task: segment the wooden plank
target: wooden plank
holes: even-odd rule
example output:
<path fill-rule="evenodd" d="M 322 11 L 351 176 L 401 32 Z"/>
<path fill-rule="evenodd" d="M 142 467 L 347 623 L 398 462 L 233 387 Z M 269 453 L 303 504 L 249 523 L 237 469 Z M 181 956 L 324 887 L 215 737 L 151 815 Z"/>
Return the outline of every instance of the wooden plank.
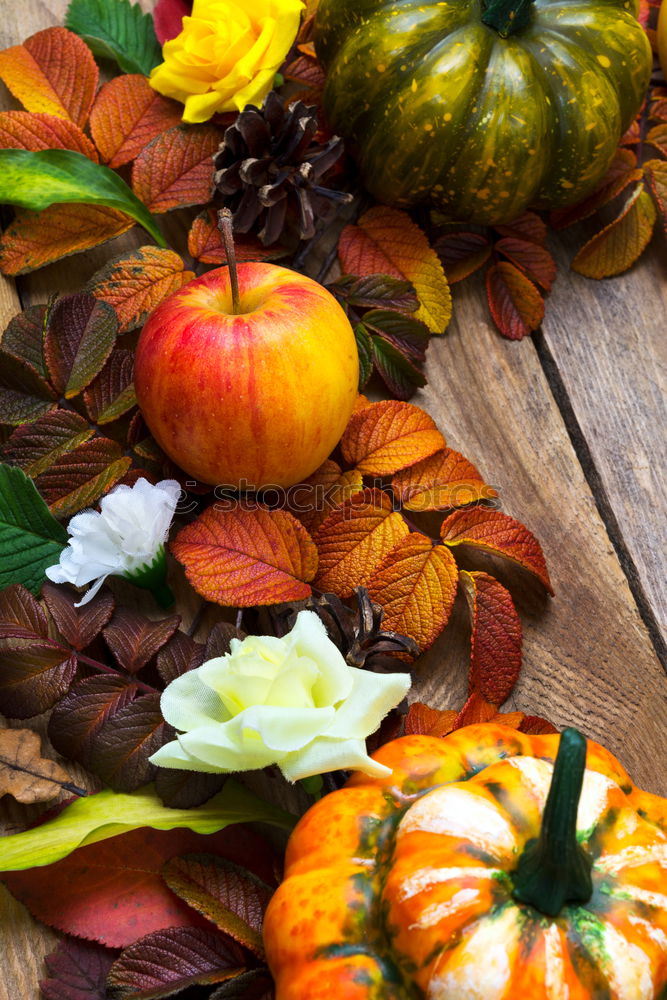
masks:
<path fill-rule="evenodd" d="M 549 299 L 543 329 L 544 347 L 558 375 L 557 383 L 571 404 L 570 432 L 581 441 L 590 468 L 589 481 L 598 481 L 597 497 L 608 525 L 619 540 L 623 562 L 637 596 L 663 637 L 667 641 L 667 551 L 663 543 L 667 517 L 667 496 L 664 485 L 667 456 L 667 251 L 664 234 L 658 232 L 646 256 L 627 273 L 605 281 L 585 280 L 568 269 L 570 259 L 595 228 L 580 226 L 564 233 L 556 248 L 560 274 Z"/>

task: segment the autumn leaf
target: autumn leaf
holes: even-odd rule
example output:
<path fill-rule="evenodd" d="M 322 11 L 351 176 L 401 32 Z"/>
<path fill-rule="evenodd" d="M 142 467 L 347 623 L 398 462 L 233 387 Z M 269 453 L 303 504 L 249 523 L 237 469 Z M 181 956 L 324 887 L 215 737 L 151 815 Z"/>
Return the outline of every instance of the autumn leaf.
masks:
<path fill-rule="evenodd" d="M 0 241 L 0 270 L 7 275 L 19 275 L 104 243 L 124 233 L 134 225 L 134 221 L 124 213 L 101 205 L 56 204 L 37 212 L 27 210 L 17 211 L 14 219 L 4 232 Z"/>
<path fill-rule="evenodd" d="M 156 34 L 161 45 L 167 41 L 177 36 L 182 31 L 182 17 L 191 15 L 192 4 L 191 0 L 157 0 L 153 14 Z"/>
<path fill-rule="evenodd" d="M 351 596 L 357 586 L 366 586 L 375 570 L 399 541 L 409 533 L 409 528 L 399 513 L 393 512 L 391 501 L 387 494 L 377 489 L 366 489 L 348 500 L 327 517 L 313 536 L 319 555 L 319 566 L 315 584 L 320 590 L 333 592 L 341 597 Z"/>
<path fill-rule="evenodd" d="M 119 324 L 119 333 L 125 333 L 142 325 L 151 311 L 169 295 L 196 277 L 193 271 L 185 270 L 183 259 L 174 251 L 148 245 L 113 258 L 94 274 L 85 287 L 85 291 L 112 307 L 116 314 Z"/>
<path fill-rule="evenodd" d="M 154 622 L 132 608 L 119 608 L 103 632 L 104 637 L 120 667 L 129 674 L 136 674 L 164 646 L 174 634 L 181 620 L 179 615 L 172 615 Z"/>
<path fill-rule="evenodd" d="M 417 532 L 412 532 L 398 542 L 369 580 L 368 589 L 371 598 L 382 606 L 384 612 L 383 627 L 414 638 L 422 651 L 429 648 L 448 622 L 456 595 L 459 570 L 450 551 L 441 545 L 434 546 L 429 538 Z"/>
<path fill-rule="evenodd" d="M 375 403 L 352 416 L 341 439 L 341 448 L 345 459 L 364 474 L 382 476 L 399 471 L 428 457 L 445 446 L 445 441 L 431 417 L 418 407 L 404 402 L 391 400 Z"/>
<path fill-rule="evenodd" d="M 667 163 L 663 161 L 655 159 L 651 159 L 644 163 L 643 168 L 648 183 L 662 217 L 663 226 L 667 234 Z"/>
<path fill-rule="evenodd" d="M 188 236 L 188 251 L 192 257 L 204 263 L 226 265 L 228 261 L 218 224 L 218 211 L 214 208 L 207 208 L 195 218 Z M 267 261 L 277 259 L 287 255 L 290 252 L 278 244 L 274 244 L 269 247 L 264 246 L 259 239 L 250 234 L 234 234 L 235 255 L 238 262 L 253 261 Z"/>
<path fill-rule="evenodd" d="M 56 797 L 65 789 L 72 791 L 74 786 L 70 782 L 68 773 L 56 762 L 41 756 L 41 745 L 39 735 L 31 730 L 1 729 L 0 734 L 0 797 L 8 793 L 18 802 L 29 804 L 48 801 Z"/>
<path fill-rule="evenodd" d="M 111 354 L 102 370 L 85 390 L 83 395 L 86 411 L 93 423 L 102 425 L 114 421 L 133 407 L 136 403 L 136 396 L 133 383 L 134 352 L 116 347 Z"/>
<path fill-rule="evenodd" d="M 333 460 L 327 460 L 305 481 L 289 489 L 288 496 L 289 509 L 305 526 L 311 535 L 335 508 L 363 489 L 363 478 L 359 470 L 342 471 L 339 465 Z"/>
<path fill-rule="evenodd" d="M 18 466 L 30 477 L 34 479 L 65 453 L 73 450 L 80 444 L 91 438 L 94 432 L 86 420 L 73 411 L 57 408 L 31 422 L 23 424 L 15 429 L 0 451 L 3 460 L 9 464 Z"/>
<path fill-rule="evenodd" d="M 2 713 L 10 718 L 23 719 L 30 718 L 48 710 L 67 692 L 76 672 L 77 661 L 69 648 L 65 648 L 47 638 L 31 640 L 29 644 L 8 640 L 2 642 L 2 674 L 0 678 L 0 704 Z"/>
<path fill-rule="evenodd" d="M 134 192 L 152 212 L 161 213 L 174 209 L 209 202 L 212 193 L 214 168 L 213 156 L 217 151 L 222 138 L 222 132 L 213 125 L 181 126 L 169 129 L 153 140 L 138 156 L 134 162 L 132 172 L 132 187 Z"/>
<path fill-rule="evenodd" d="M 491 243 L 486 235 L 474 232 L 458 231 L 440 236 L 435 242 L 433 246 L 444 268 L 447 279 L 450 285 L 463 280 L 483 266 L 491 255 Z"/>
<path fill-rule="evenodd" d="M 196 642 L 188 635 L 178 630 L 168 643 L 161 648 L 157 655 L 156 669 L 161 679 L 165 685 L 190 670 L 200 666 L 204 659 L 204 645 Z"/>
<path fill-rule="evenodd" d="M 550 214 L 550 223 L 554 228 L 559 229 L 565 228 L 592 215 L 599 209 L 614 199 L 630 184 L 642 178 L 642 171 L 638 166 L 637 155 L 629 150 L 618 148 L 609 170 L 596 189 L 590 196 L 576 205 L 561 209 L 555 210 Z"/>
<path fill-rule="evenodd" d="M 57 396 L 52 387 L 35 369 L 30 363 L 0 351 L 0 419 L 5 425 L 16 426 L 35 420 L 53 410 L 56 404 Z"/>
<path fill-rule="evenodd" d="M 70 939 L 60 941 L 56 950 L 45 957 L 44 961 L 48 972 L 48 978 L 38 982 L 43 1000 L 106 1000 L 106 977 L 115 957 L 113 953 L 97 944 Z"/>
<path fill-rule="evenodd" d="M 638 184 L 627 200 L 619 216 L 583 246 L 572 261 L 571 266 L 573 270 L 587 277 L 599 279 L 616 275 L 628 269 L 639 257 L 650 241 L 657 216 L 657 210 L 651 197 L 641 184 Z"/>
<path fill-rule="evenodd" d="M 544 317 L 544 301 L 538 289 L 516 266 L 509 262 L 498 262 L 487 271 L 486 280 L 487 297 L 492 317 L 501 334 L 510 339 L 521 339 L 539 327 Z"/>
<path fill-rule="evenodd" d="M 103 590 L 83 606 L 76 606 L 79 600 L 78 593 L 61 585 L 46 582 L 42 588 L 42 597 L 61 635 L 76 651 L 81 651 L 95 639 L 110 619 L 114 609 L 114 598 L 108 590 Z"/>
<path fill-rule="evenodd" d="M 0 111 L 0 147 L 24 149 L 30 151 L 59 148 L 77 151 L 98 163 L 99 157 L 94 145 L 75 123 L 67 119 L 43 113 L 16 111 Z"/>
<path fill-rule="evenodd" d="M 447 447 L 420 462 L 398 473 L 392 480 L 392 488 L 406 510 L 415 511 L 432 511 L 461 507 L 480 500 L 487 500 L 497 497 L 497 491 L 485 483 L 477 469 L 461 454 Z"/>
<path fill-rule="evenodd" d="M 51 27 L 32 35 L 21 44 L 0 52 L 0 78 L 28 112 L 44 113 L 71 120 L 81 128 L 86 124 L 97 86 L 99 73 L 89 47 L 73 33 L 61 27 Z"/>
<path fill-rule="evenodd" d="M 43 336 L 46 321 L 50 310 L 47 305 L 43 304 L 29 307 L 12 318 L 6 328 L 2 337 L 1 349 L 3 353 L 26 362 L 42 378 L 48 377 L 43 355 Z"/>
<path fill-rule="evenodd" d="M 146 77 L 138 74 L 126 74 L 114 78 L 103 86 L 98 93 L 90 114 L 90 131 L 104 162 L 114 169 L 135 159 L 144 148 L 160 134 L 180 123 L 183 107 L 174 101 L 166 99 L 151 88 Z"/>
<path fill-rule="evenodd" d="M 546 244 L 548 231 L 545 223 L 539 215 L 532 211 L 528 211 L 509 223 L 494 226 L 495 231 L 501 236 L 532 242 L 542 246 Z"/>
<path fill-rule="evenodd" d="M 60 297 L 52 308 L 49 315 L 44 338 L 44 354 L 51 383 L 59 394 L 68 399 L 74 397 L 85 388 L 102 369 L 114 346 L 118 330 L 118 323 L 113 309 L 104 302 L 98 301 L 86 292 Z"/>
<path fill-rule="evenodd" d="M 645 141 L 655 147 L 663 156 L 667 156 L 667 123 L 662 123 L 648 130 Z"/>
<path fill-rule="evenodd" d="M 489 722 L 510 727 L 527 734 L 552 733 L 559 731 L 550 722 L 539 717 L 526 715 L 522 712 L 503 713 L 497 712 L 495 705 L 486 702 L 477 691 L 470 695 L 461 711 L 435 709 L 421 702 L 412 703 L 406 716 L 404 726 L 405 735 L 426 735 L 438 737 L 444 737 L 457 728 L 477 722 Z"/>
<path fill-rule="evenodd" d="M 208 854 L 174 857 L 162 870 L 163 879 L 173 892 L 220 929 L 260 958 L 265 957 L 262 941 L 262 927 L 264 914 L 273 890 L 253 874 L 224 858 Z"/>
<path fill-rule="evenodd" d="M 437 737 L 443 737 L 451 732 L 458 713 L 452 710 L 441 710 L 433 708 L 421 702 L 413 702 L 410 706 L 404 722 L 404 735 L 425 735 Z"/>
<path fill-rule="evenodd" d="M 504 255 L 535 283 L 546 291 L 550 290 L 557 273 L 556 264 L 550 252 L 544 247 L 536 243 L 518 237 L 506 236 L 495 243 L 495 251 Z"/>
<path fill-rule="evenodd" d="M 522 633 L 521 624 L 510 594 L 499 582 L 486 573 L 461 571 L 461 582 L 468 604 L 472 622 L 470 681 L 471 691 L 478 691 L 484 699 L 496 706 L 501 705 L 509 696 L 518 678 L 521 665 Z"/>
<path fill-rule="evenodd" d="M 173 731 L 166 723 L 160 710 L 160 692 L 142 694 L 116 709 L 113 715 L 105 719 L 96 731 L 86 758 L 86 766 L 108 786 L 119 792 L 132 792 L 147 784 L 154 779 L 157 767 L 150 762 L 149 757 L 173 737 Z"/>
<path fill-rule="evenodd" d="M 522 524 L 504 513 L 483 508 L 457 511 L 445 518 L 441 526 L 441 538 L 448 547 L 467 545 L 505 557 L 518 564 L 532 573 L 541 581 L 549 593 L 553 593 L 545 560 L 540 544 L 532 533 Z"/>
<path fill-rule="evenodd" d="M 53 464 L 36 478 L 35 484 L 47 503 L 52 513 L 60 517 L 70 516 L 90 506 L 122 478 L 131 465 L 131 459 L 123 454 L 121 446 L 111 439 L 96 437 L 59 457 Z"/>
<path fill-rule="evenodd" d="M 287 511 L 271 511 L 260 508 L 253 510 L 218 510 L 213 506 L 180 532 L 170 546 L 173 554 L 184 566 L 188 580 L 197 592 L 208 600 L 224 605 L 245 607 L 305 599 L 312 592 L 309 583 L 315 575 L 317 567 L 317 551 L 311 537 L 297 519 Z"/>
<path fill-rule="evenodd" d="M 89 766 L 92 752 L 96 738 L 103 725 L 117 713 L 136 698 L 139 693 L 138 685 L 119 675 L 96 675 L 78 680 L 55 706 L 49 718 L 48 729 L 49 740 L 60 754 L 85 766 Z"/>
<path fill-rule="evenodd" d="M 414 287 L 421 306 L 414 317 L 424 322 L 432 333 L 441 334 L 451 319 L 451 297 L 444 271 L 436 253 L 430 246 L 424 233 L 404 212 L 378 205 L 365 213 L 356 226 L 346 226 L 341 233 L 338 250 L 344 272 L 360 276 L 381 273 L 409 281 Z"/>

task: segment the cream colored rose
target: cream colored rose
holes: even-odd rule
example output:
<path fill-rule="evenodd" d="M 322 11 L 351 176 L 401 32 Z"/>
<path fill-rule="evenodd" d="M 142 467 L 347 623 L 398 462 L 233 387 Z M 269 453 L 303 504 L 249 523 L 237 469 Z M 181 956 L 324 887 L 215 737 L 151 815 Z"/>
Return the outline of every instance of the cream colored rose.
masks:
<path fill-rule="evenodd" d="M 150 85 L 163 95 L 176 99 L 185 105 L 183 120 L 190 123 L 204 122 L 217 112 L 241 110 L 248 104 L 260 105 L 271 88 L 275 75 L 296 37 L 304 4 L 299 0 L 194 0 L 192 16 L 183 18 L 182 32 L 163 46 L 163 62 L 153 70 L 150 76 Z"/>
<path fill-rule="evenodd" d="M 336 769 L 358 769 L 375 776 L 388 775 L 390 770 L 372 760 L 366 753 L 365 738 L 379 726 L 383 717 L 403 699 L 411 683 L 407 673 L 381 674 L 350 667 L 330 638 L 315 612 L 301 611 L 291 632 L 283 638 L 250 636 L 243 641 L 232 640 L 230 654 L 209 661 L 175 679 L 162 693 L 161 708 L 165 719 L 183 734 L 161 748 L 149 759 L 159 766 L 208 772 L 226 772 L 256 769 L 275 763 L 290 782 Z"/>

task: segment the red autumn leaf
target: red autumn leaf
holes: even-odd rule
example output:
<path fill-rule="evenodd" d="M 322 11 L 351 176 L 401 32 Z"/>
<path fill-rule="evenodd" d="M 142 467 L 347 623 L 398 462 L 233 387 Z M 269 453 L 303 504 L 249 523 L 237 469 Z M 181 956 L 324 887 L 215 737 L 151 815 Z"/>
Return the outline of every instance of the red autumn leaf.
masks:
<path fill-rule="evenodd" d="M 558 732 L 557 727 L 547 720 L 538 716 L 526 715 L 518 728 L 523 733 L 534 735 L 549 734 Z"/>
<path fill-rule="evenodd" d="M 485 701 L 478 691 L 470 695 L 461 711 L 445 710 L 437 710 L 419 702 L 412 703 L 405 718 L 404 729 L 405 735 L 426 735 L 443 737 L 458 728 L 478 722 L 489 722 L 510 727 L 527 734 L 552 733 L 557 732 L 556 728 L 546 720 L 536 716 L 526 716 L 523 712 L 503 713 L 497 712 L 495 706 Z"/>
<path fill-rule="evenodd" d="M 102 244 L 124 233 L 136 223 L 128 215 L 105 206 L 89 204 L 55 204 L 39 212 L 24 210 L 17 211 L 14 219 L 4 232 L 0 241 L 0 272 L 14 276 L 28 272 L 68 256 Z"/>
<path fill-rule="evenodd" d="M 95 738 L 104 724 L 118 712 L 135 699 L 139 693 L 138 685 L 119 675 L 94 675 L 77 682 L 57 704 L 50 715 L 48 726 L 48 736 L 55 749 L 64 756 L 86 766 L 89 762 Z"/>
<path fill-rule="evenodd" d="M 263 959 L 262 929 L 264 914 L 273 890 L 253 874 L 223 858 L 219 858 L 209 854 L 176 857 L 166 864 L 162 873 L 164 880 L 174 893 L 223 931 L 259 957 Z"/>
<path fill-rule="evenodd" d="M 42 640 L 31 640 L 29 644 L 8 640 L 2 643 L 2 672 L 0 676 L 0 711 L 9 718 L 20 719 L 30 718 L 48 710 L 66 693 L 76 672 L 77 663 L 69 648 L 65 649 L 57 644 L 46 639 Z"/>
<path fill-rule="evenodd" d="M 33 639 L 38 638 L 49 638 L 49 624 L 46 616 L 40 604 L 28 590 L 21 585 L 13 584 L 0 591 L 0 640 L 11 638 Z"/>
<path fill-rule="evenodd" d="M 553 227 L 557 229 L 565 228 L 588 217 L 618 196 L 629 184 L 640 179 L 642 174 L 639 168 L 636 154 L 626 149 L 618 149 L 607 173 L 593 193 L 587 198 L 573 206 L 553 211 L 550 216 L 550 221 Z"/>
<path fill-rule="evenodd" d="M 74 606 L 80 600 L 76 593 L 62 586 L 57 586 L 48 582 L 43 585 L 42 596 L 51 615 L 61 635 L 76 651 L 81 651 L 94 640 L 111 618 L 114 608 L 114 597 L 109 591 L 102 591 L 86 604 L 81 607 Z"/>
<path fill-rule="evenodd" d="M 153 13 L 154 24 L 157 37 L 161 45 L 180 34 L 182 27 L 182 18 L 191 14 L 192 8 L 192 0 L 157 0 Z"/>
<path fill-rule="evenodd" d="M 521 339 L 539 327 L 544 316 L 544 302 L 541 294 L 535 286 L 519 269 L 509 262 L 499 262 L 488 270 L 486 278 L 487 297 L 492 317 L 501 334 L 510 339 Z"/>
<path fill-rule="evenodd" d="M 623 135 L 619 141 L 619 146 L 629 146 L 638 145 L 641 140 L 641 125 L 639 119 L 635 119 Z"/>
<path fill-rule="evenodd" d="M 487 236 L 479 233 L 461 231 L 445 234 L 437 239 L 433 247 L 437 253 L 444 268 L 447 279 L 450 285 L 462 280 L 482 267 L 491 256 L 491 245 Z"/>
<path fill-rule="evenodd" d="M 313 536 L 319 555 L 319 568 L 315 583 L 319 589 L 332 592 L 341 597 L 351 596 L 356 586 L 366 586 L 375 570 L 399 541 L 410 532 L 401 515 L 392 511 L 392 504 L 387 494 L 377 489 L 366 489 L 351 498 L 327 517 Z"/>
<path fill-rule="evenodd" d="M 14 148 L 35 151 L 46 149 L 65 149 L 79 152 L 95 162 L 99 162 L 99 157 L 96 149 L 88 138 L 75 123 L 70 120 L 43 113 L 16 111 L 0 111 L 0 148 Z"/>
<path fill-rule="evenodd" d="M 427 735 L 441 738 L 451 732 L 458 713 L 452 710 L 438 710 L 420 702 L 414 702 L 410 706 L 405 718 L 404 729 L 404 735 Z"/>
<path fill-rule="evenodd" d="M 619 216 L 583 246 L 572 261 L 571 266 L 573 270 L 587 277 L 599 279 L 616 275 L 625 271 L 637 260 L 650 241 L 657 216 L 657 210 L 651 197 L 640 183 L 628 198 Z"/>
<path fill-rule="evenodd" d="M 48 468 L 62 455 L 73 450 L 93 436 L 94 430 L 83 417 L 73 411 L 57 408 L 45 414 L 32 422 L 23 424 L 15 429 L 0 451 L 3 461 L 18 466 L 33 479 Z"/>
<path fill-rule="evenodd" d="M 418 407 L 405 402 L 390 400 L 371 404 L 352 416 L 345 430 L 340 444 L 345 460 L 354 465 L 363 474 L 382 476 L 393 473 L 419 462 L 444 447 L 445 441 L 431 417 Z"/>
<path fill-rule="evenodd" d="M 183 259 L 172 250 L 149 246 L 145 246 L 110 259 L 88 282 L 85 290 L 114 309 L 119 323 L 119 333 L 125 333 L 142 325 L 150 312 L 168 296 L 194 278 L 194 272 L 185 269 Z"/>
<path fill-rule="evenodd" d="M 499 721 L 500 713 L 497 712 L 497 706 L 487 701 L 483 696 L 480 691 L 475 689 L 470 694 L 465 704 L 454 720 L 452 727 L 452 731 L 466 726 L 495 721 Z"/>
<path fill-rule="evenodd" d="M 495 245 L 495 250 L 505 256 L 532 280 L 546 291 L 550 290 L 557 273 L 556 264 L 550 252 L 544 247 L 536 243 L 518 237 L 508 236 L 499 240 Z"/>
<path fill-rule="evenodd" d="M 149 757 L 173 737 L 173 730 L 166 723 L 160 710 L 160 693 L 142 694 L 116 709 L 113 715 L 105 720 L 91 738 L 90 747 L 85 759 L 85 766 L 116 791 L 131 792 L 153 780 L 156 773 L 156 766 L 150 763 Z"/>
<path fill-rule="evenodd" d="M 174 634 L 181 620 L 178 614 L 156 621 L 150 620 L 139 612 L 130 608 L 122 607 L 117 610 L 103 633 L 106 641 L 120 667 L 130 674 L 136 674 L 165 645 Z"/>
<path fill-rule="evenodd" d="M 151 88 L 146 77 L 138 74 L 124 74 L 111 80 L 100 89 L 90 114 L 90 131 L 104 162 L 112 168 L 117 168 L 133 159 L 154 139 L 162 133 L 179 124 L 182 114 L 182 105 L 163 97 Z"/>
<path fill-rule="evenodd" d="M 192 257 L 205 263 L 220 265 L 226 265 L 228 260 L 217 221 L 218 214 L 216 208 L 207 208 L 195 218 L 188 236 L 188 251 Z M 234 234 L 235 255 L 238 262 L 253 261 L 267 261 L 283 257 L 289 252 L 284 247 L 275 244 L 266 248 L 257 238 L 249 234 Z"/>
<path fill-rule="evenodd" d="M 209 202 L 212 193 L 214 169 L 213 156 L 217 151 L 222 138 L 222 132 L 214 126 L 207 125 L 170 128 L 155 139 L 137 156 L 132 169 L 132 189 L 153 213 L 162 213 L 170 210 Z"/>
<path fill-rule="evenodd" d="M 468 604 L 472 621 L 470 673 L 470 690 L 479 692 L 484 699 L 496 706 L 501 705 L 509 696 L 518 678 L 521 665 L 522 631 L 521 624 L 510 594 L 499 582 L 486 573 L 461 571 L 461 581 Z"/>
<path fill-rule="evenodd" d="M 78 36 L 62 27 L 51 27 L 32 35 L 22 44 L 0 51 L 0 78 L 28 112 L 47 113 L 58 117 L 70 119 L 82 128 L 86 123 L 97 87 L 99 72 L 89 47 Z"/>
<path fill-rule="evenodd" d="M 496 232 L 501 236 L 528 241 L 542 246 L 546 244 L 548 230 L 546 225 L 539 215 L 533 212 L 529 211 L 510 223 L 494 226 Z"/>
<path fill-rule="evenodd" d="M 667 162 L 655 159 L 647 160 L 643 165 L 643 169 L 648 183 L 662 218 L 663 226 L 667 234 Z"/>
<path fill-rule="evenodd" d="M 200 643 L 195 642 L 192 638 L 181 631 L 177 631 L 168 643 L 160 649 L 157 655 L 156 669 L 162 681 L 166 685 L 189 670 L 197 668 L 204 660 L 204 646 Z"/>
<path fill-rule="evenodd" d="M 189 853 L 205 852 L 219 854 L 241 864 L 246 864 L 252 851 L 252 865 L 261 877 L 270 877 L 270 851 L 263 840 L 246 827 L 237 827 L 209 835 L 196 834 L 186 829 L 163 831 L 143 828 L 79 848 L 66 858 L 46 867 L 2 874 L 2 878 L 14 896 L 22 902 L 37 919 L 66 933 L 103 943 L 109 947 L 125 947 L 148 933 L 170 927 L 205 926 L 203 920 L 168 889 L 160 875 L 163 866 L 170 858 Z"/>
<path fill-rule="evenodd" d="M 246 970 L 246 956 L 239 946 L 222 936 L 200 928 L 179 927 L 159 931 L 147 936 L 126 949 L 112 966 L 106 982 L 116 1000 L 150 1000 L 173 995 L 192 985 L 225 982 Z"/>
<path fill-rule="evenodd" d="M 110 439 L 98 437 L 84 443 L 59 458 L 35 480 L 35 485 L 46 501 L 52 513 L 60 517 L 67 517 L 93 504 L 106 492 L 119 481 L 131 465 L 131 459 L 123 455 L 120 444 Z"/>
<path fill-rule="evenodd" d="M 103 424 L 114 421 L 133 407 L 136 403 L 133 381 L 134 352 L 126 349 L 115 348 L 102 370 L 84 391 L 83 395 L 86 411 L 94 424 Z"/>
<path fill-rule="evenodd" d="M 358 470 L 343 471 L 335 461 L 327 460 L 305 481 L 289 489 L 287 494 L 289 510 L 299 519 L 312 534 L 335 508 L 363 489 L 363 478 Z"/>
<path fill-rule="evenodd" d="M 521 523 L 501 512 L 482 508 L 457 511 L 445 518 L 441 526 L 441 536 L 444 543 L 451 547 L 459 545 L 469 545 L 507 558 L 533 573 L 543 584 L 549 593 L 553 593 L 542 548 L 533 534 Z"/>
<path fill-rule="evenodd" d="M 49 977 L 38 982 L 43 1000 L 107 1000 L 106 978 L 114 958 L 113 953 L 97 944 L 73 939 L 65 939 L 60 941 L 56 950 L 44 958 Z"/>
<path fill-rule="evenodd" d="M 343 271 L 357 276 L 384 274 L 408 281 L 413 285 L 420 303 L 414 318 L 425 323 L 432 333 L 441 334 L 451 319 L 451 297 L 445 275 L 438 257 L 422 231 L 405 212 L 379 205 L 366 212 L 355 225 L 346 226 L 341 233 L 338 249 Z"/>
<path fill-rule="evenodd" d="M 405 509 L 412 511 L 431 511 L 462 507 L 480 500 L 489 500 L 498 496 L 497 491 L 485 483 L 477 469 L 461 454 L 447 447 L 405 470 L 400 471 L 392 480 L 392 488 Z"/>
<path fill-rule="evenodd" d="M 102 369 L 114 346 L 118 330 L 118 325 L 114 311 L 106 304 L 85 293 L 61 296 L 50 311 L 44 338 L 44 354 L 51 382 L 58 393 L 71 399 L 85 388 Z"/>
<path fill-rule="evenodd" d="M 372 576 L 367 585 L 370 597 L 384 608 L 383 627 L 413 637 L 422 651 L 429 648 L 448 622 L 456 594 L 459 574 L 457 565 L 450 551 L 442 545 L 434 546 L 429 538 L 417 532 L 412 532 L 399 541 Z"/>
<path fill-rule="evenodd" d="M 656 148 L 663 156 L 667 156 L 667 123 L 662 123 L 650 129 L 646 136 L 646 141 Z"/>
<path fill-rule="evenodd" d="M 218 510 L 213 506 L 180 532 L 171 544 L 171 552 L 184 565 L 187 577 L 196 591 L 208 600 L 224 605 L 246 607 L 262 604 L 272 604 L 304 599 L 312 593 L 308 583 L 314 578 L 317 567 L 317 551 L 311 537 L 297 519 L 285 511 L 271 511 L 260 508 L 249 510 L 236 509 L 229 511 Z"/>

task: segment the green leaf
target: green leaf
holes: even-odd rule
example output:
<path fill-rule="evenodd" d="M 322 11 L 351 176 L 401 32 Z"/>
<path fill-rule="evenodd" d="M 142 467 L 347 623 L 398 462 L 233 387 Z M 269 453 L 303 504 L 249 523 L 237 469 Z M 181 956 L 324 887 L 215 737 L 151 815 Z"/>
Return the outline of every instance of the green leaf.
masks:
<path fill-rule="evenodd" d="M 256 796 L 234 779 L 228 779 L 222 791 L 198 808 L 176 809 L 163 806 L 150 785 L 131 793 L 116 793 L 109 789 L 76 801 L 64 809 L 58 816 L 35 828 L 2 838 L 2 851 L 0 857 L 0 871 L 13 871 L 48 865 L 65 857 L 79 847 L 143 827 L 165 830 L 185 827 L 202 834 L 214 833 L 234 823 L 265 822 L 290 830 L 297 818 Z"/>
<path fill-rule="evenodd" d="M 151 15 L 143 12 L 138 4 L 132 4 L 127 0 L 71 0 L 65 17 L 65 27 L 81 37 L 95 55 L 114 60 L 125 73 L 137 73 L 148 76 L 153 68 L 162 61 L 161 49 L 156 36 Z"/>
<path fill-rule="evenodd" d="M 66 530 L 51 514 L 32 481 L 18 468 L 0 464 L 0 589 L 15 583 L 22 584 L 36 595 L 45 579 L 44 569 L 57 563 L 68 538 Z"/>
<path fill-rule="evenodd" d="M 55 203 L 87 203 L 103 205 L 123 212 L 144 227 L 161 247 L 167 247 L 164 238 L 153 216 L 118 174 L 77 152 L 59 149 L 34 152 L 18 149 L 0 149 L 0 201 L 39 211 Z"/>
<path fill-rule="evenodd" d="M 409 400 L 417 388 L 426 384 L 426 379 L 422 372 L 418 369 L 411 359 L 407 358 L 396 346 L 377 335 L 372 335 L 372 341 L 373 359 L 378 372 L 392 394 L 397 398 L 403 400 Z"/>

